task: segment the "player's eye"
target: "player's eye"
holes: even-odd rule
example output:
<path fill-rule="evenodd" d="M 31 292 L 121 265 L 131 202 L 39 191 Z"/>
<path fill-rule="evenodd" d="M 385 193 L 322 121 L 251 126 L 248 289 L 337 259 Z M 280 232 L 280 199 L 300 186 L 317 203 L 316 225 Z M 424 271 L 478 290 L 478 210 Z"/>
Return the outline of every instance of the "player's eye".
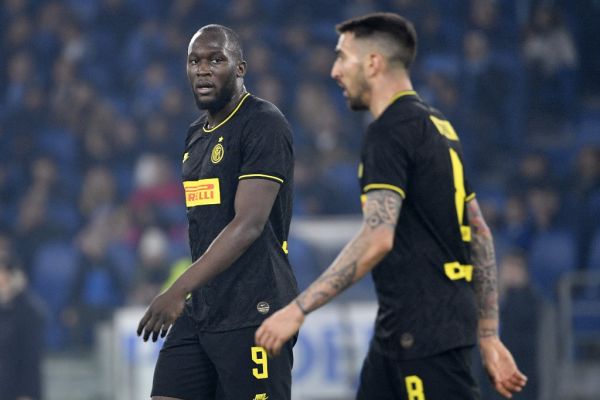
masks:
<path fill-rule="evenodd" d="M 212 59 L 211 58 L 211 63 L 216 64 L 223 62 L 225 60 L 221 57 L 216 57 Z"/>
<path fill-rule="evenodd" d="M 195 59 L 190 59 L 189 61 L 190 65 L 194 65 L 198 64 L 198 61 Z"/>

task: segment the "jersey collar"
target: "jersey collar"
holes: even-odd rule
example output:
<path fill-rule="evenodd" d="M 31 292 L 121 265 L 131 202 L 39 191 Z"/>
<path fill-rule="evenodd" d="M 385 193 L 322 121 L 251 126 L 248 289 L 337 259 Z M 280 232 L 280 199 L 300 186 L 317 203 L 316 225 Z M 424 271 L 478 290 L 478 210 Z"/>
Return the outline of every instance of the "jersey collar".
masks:
<path fill-rule="evenodd" d="M 204 125 L 202 128 L 205 133 L 209 133 L 214 131 L 216 130 L 222 126 L 230 120 L 240 108 L 241 106 L 251 93 L 246 93 L 239 102 L 238 104 L 224 120 L 212 128 L 208 129 Z"/>
<path fill-rule="evenodd" d="M 416 91 L 412 90 L 404 90 L 406 91 L 401 91 L 394 94 L 389 104 L 391 105 L 399 99 L 405 96 L 412 95 L 417 95 Z"/>

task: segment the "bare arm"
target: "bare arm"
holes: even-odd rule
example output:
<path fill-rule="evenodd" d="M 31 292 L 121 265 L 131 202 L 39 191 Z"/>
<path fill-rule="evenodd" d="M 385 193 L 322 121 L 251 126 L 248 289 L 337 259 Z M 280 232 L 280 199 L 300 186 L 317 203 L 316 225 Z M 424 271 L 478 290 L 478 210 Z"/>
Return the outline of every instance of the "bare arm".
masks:
<path fill-rule="evenodd" d="M 231 266 L 248 248 L 260 235 L 269 216 L 280 186 L 277 182 L 259 179 L 247 179 L 239 182 L 235 199 L 235 216 L 214 240 L 204 254 L 197 260 L 175 281 L 171 287 L 153 300 L 139 324 L 137 332 L 139 336 L 144 332 L 144 341 L 152 334 L 152 340 L 156 341 L 159 335 L 164 336 L 171 325 L 183 311 L 185 298 L 187 294 L 210 280 Z"/>
<path fill-rule="evenodd" d="M 246 179 L 239 182 L 235 200 L 235 216 L 214 240 L 204 254 L 189 267 L 172 285 L 173 290 L 186 294 L 206 283 L 232 265 L 250 246 L 261 234 L 269 216 L 280 186 L 277 182 L 259 179 Z"/>
<path fill-rule="evenodd" d="M 484 219 L 477 201 L 478 200 L 474 199 L 467 203 L 467 211 L 472 234 L 471 245 L 472 262 L 474 267 L 474 284 L 477 300 L 479 321 L 478 334 L 479 337 L 498 336 L 498 294 L 497 271 L 494 247 L 492 234 Z"/>
<path fill-rule="evenodd" d="M 363 214 L 363 223 L 359 232 L 345 247 L 334 261 L 315 282 L 314 282 L 291 303 L 264 321 L 256 333 L 255 338 L 258 345 L 264 347 L 269 354 L 275 355 L 279 353 L 281 348 L 300 328 L 304 321 L 305 315 L 325 304 L 355 282 L 359 280 L 379 262 L 392 249 L 394 240 L 395 230 L 401 207 L 402 199 L 397 193 L 387 190 L 368 191 Z"/>
<path fill-rule="evenodd" d="M 334 261 L 319 278 L 297 297 L 296 301 L 304 315 L 320 307 L 354 283 L 359 280 L 377 264 L 392 249 L 395 230 L 402 202 L 402 198 L 397 193 L 387 190 L 376 190 L 368 193 L 363 214 L 363 223 L 359 232 L 345 247 Z"/>
<path fill-rule="evenodd" d="M 492 234 L 484 219 L 476 199 L 467 202 L 467 211 L 472 233 L 471 238 L 471 245 L 472 261 L 474 269 L 474 284 L 477 301 L 479 322 L 478 327 L 479 346 L 483 364 L 495 389 L 506 398 L 511 398 L 513 393 L 520 392 L 527 382 L 527 378 L 518 368 L 510 352 L 500 340 L 498 332 L 499 322 L 497 270 Z"/>

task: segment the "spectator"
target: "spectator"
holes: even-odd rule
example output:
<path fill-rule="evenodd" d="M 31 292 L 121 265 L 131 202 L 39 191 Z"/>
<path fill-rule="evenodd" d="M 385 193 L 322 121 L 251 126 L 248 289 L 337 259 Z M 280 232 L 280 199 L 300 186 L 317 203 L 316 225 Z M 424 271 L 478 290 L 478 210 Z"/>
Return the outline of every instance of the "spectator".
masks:
<path fill-rule="evenodd" d="M 523 48 L 523 54 L 527 67 L 530 99 L 529 106 L 531 128 L 540 130 L 544 134 L 555 131 L 556 123 L 560 123 L 573 118 L 575 110 L 576 76 L 578 65 L 578 56 L 574 41 L 571 33 L 563 21 L 563 17 L 558 10 L 541 1 L 532 14 L 532 20 L 527 30 Z"/>
<path fill-rule="evenodd" d="M 532 217 L 533 228 L 536 233 L 551 231 L 560 227 L 559 213 L 562 204 L 560 195 L 554 187 L 547 185 L 541 185 L 532 187 L 528 190 L 526 195 L 530 213 Z"/>
<path fill-rule="evenodd" d="M 152 227 L 143 232 L 139 245 L 138 252 L 140 263 L 136 269 L 137 275 L 129 299 L 129 304 L 146 305 L 158 294 L 170 275 L 170 262 L 168 252 L 168 239 L 164 232 L 158 228 Z"/>
<path fill-rule="evenodd" d="M 526 252 L 529 248 L 534 234 L 533 227 L 526 203 L 520 195 L 513 194 L 508 197 L 504 209 L 503 224 L 499 234 L 507 239 L 509 246 L 521 249 Z"/>
<path fill-rule="evenodd" d="M 508 151 L 514 144 L 510 142 L 510 136 L 506 134 L 505 124 L 507 120 L 506 107 L 507 91 L 512 87 L 509 83 L 510 75 L 492 56 L 488 39 L 481 31 L 470 31 L 464 37 L 463 47 L 464 53 L 464 62 L 460 82 L 460 86 L 464 93 L 463 105 L 465 126 L 468 135 L 476 139 L 479 146 L 474 165 L 475 168 L 490 171 L 497 161 L 510 155 Z"/>
<path fill-rule="evenodd" d="M 600 232 L 598 222 L 598 215 L 600 215 L 600 148 L 591 146 L 586 146 L 581 149 L 577 157 L 576 167 L 570 179 L 571 189 L 571 193 L 575 215 L 573 228 L 575 232 L 577 251 L 577 256 L 576 267 L 582 269 L 589 267 L 589 257 L 592 240 L 597 233 Z"/>
<path fill-rule="evenodd" d="M 538 349 L 543 302 L 543 298 L 534 288 L 531 283 L 525 254 L 518 250 L 512 250 L 503 257 L 499 265 L 500 309 L 500 324 L 502 340 L 509 346 L 513 352 L 515 360 L 528 379 L 526 387 L 516 397 L 525 400 L 538 400 L 539 378 L 537 365 L 540 354 Z M 486 376 L 481 378 L 482 398 L 489 399 L 501 399 L 490 385 Z"/>
<path fill-rule="evenodd" d="M 1 251 L 0 256 L 0 392 L 3 400 L 38 400 L 42 398 L 42 378 L 41 367 L 44 350 L 43 344 L 45 319 L 45 312 L 41 302 L 27 289 L 27 280 L 17 261 L 5 251 Z"/>
<path fill-rule="evenodd" d="M 530 188 L 547 185 L 553 185 L 556 183 L 554 178 L 550 169 L 550 161 L 542 152 L 531 152 L 522 156 L 517 165 L 517 170 L 510 179 L 511 185 L 510 190 L 515 193 L 522 194 L 526 193 Z"/>

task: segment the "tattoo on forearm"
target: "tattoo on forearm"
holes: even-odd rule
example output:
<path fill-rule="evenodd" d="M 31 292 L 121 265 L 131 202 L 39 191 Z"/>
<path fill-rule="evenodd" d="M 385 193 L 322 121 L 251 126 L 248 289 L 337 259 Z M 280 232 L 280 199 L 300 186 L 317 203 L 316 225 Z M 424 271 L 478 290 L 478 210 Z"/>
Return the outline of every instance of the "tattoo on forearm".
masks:
<path fill-rule="evenodd" d="M 356 260 L 346 265 L 339 267 L 335 264 L 327 270 L 305 291 L 296 298 L 298 305 L 305 315 L 329 301 L 333 297 L 345 289 L 353 283 L 356 276 L 357 264 Z M 358 253 L 355 258 L 358 259 Z"/>
<path fill-rule="evenodd" d="M 478 337 L 480 338 L 484 338 L 498 336 L 498 330 L 494 328 L 480 328 L 478 332 Z"/>
<path fill-rule="evenodd" d="M 498 299 L 497 272 L 495 254 L 492 235 L 484 220 L 476 200 L 472 200 L 468 205 L 469 219 L 472 229 L 471 250 L 472 260 L 474 267 L 474 283 L 478 304 L 479 319 L 498 319 Z"/>
<path fill-rule="evenodd" d="M 297 297 L 296 302 L 303 313 L 307 314 L 326 303 L 361 277 L 358 273 L 358 261 L 367 251 L 369 247 L 368 239 L 363 236 L 359 235 L 348 244 L 328 269 L 307 289 Z M 381 226 L 395 230 L 402 202 L 401 197 L 396 193 L 387 189 L 368 192 L 364 212 L 364 225 L 372 231 Z"/>
<path fill-rule="evenodd" d="M 381 225 L 386 225 L 395 228 L 398 218 L 402 199 L 397 193 L 387 190 L 376 190 L 368 193 L 365 205 L 364 216 L 366 224 L 373 229 Z"/>
<path fill-rule="evenodd" d="M 304 315 L 307 315 L 308 313 L 308 312 L 304 307 L 302 303 L 299 299 L 300 298 L 296 298 L 294 301 Z"/>

